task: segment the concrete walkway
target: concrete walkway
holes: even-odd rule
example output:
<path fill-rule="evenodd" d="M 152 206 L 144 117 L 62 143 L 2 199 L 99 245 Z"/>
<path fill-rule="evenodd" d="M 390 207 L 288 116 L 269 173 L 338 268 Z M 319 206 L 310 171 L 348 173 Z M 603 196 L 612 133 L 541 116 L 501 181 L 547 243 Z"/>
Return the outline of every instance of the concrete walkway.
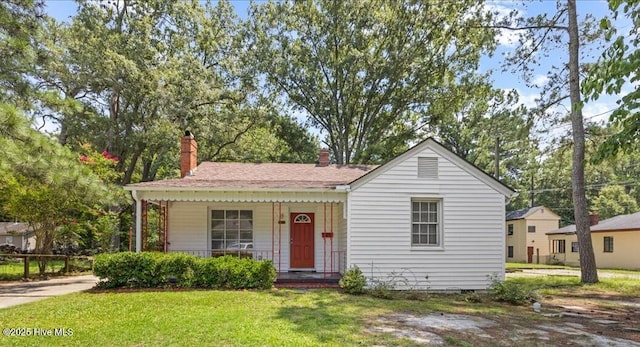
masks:
<path fill-rule="evenodd" d="M 505 274 L 508 277 L 536 277 L 541 275 L 558 276 L 581 276 L 581 271 L 578 269 L 525 269 Z M 640 273 L 620 273 L 612 272 L 605 270 L 598 270 L 598 278 L 617 278 L 640 279 Z"/>
<path fill-rule="evenodd" d="M 94 287 L 98 281 L 98 277 L 91 275 L 83 275 L 81 276 L 75 276 L 32 282 L 18 282 L 0 283 L 0 309 L 23 304 L 61 295 L 87 290 Z"/>

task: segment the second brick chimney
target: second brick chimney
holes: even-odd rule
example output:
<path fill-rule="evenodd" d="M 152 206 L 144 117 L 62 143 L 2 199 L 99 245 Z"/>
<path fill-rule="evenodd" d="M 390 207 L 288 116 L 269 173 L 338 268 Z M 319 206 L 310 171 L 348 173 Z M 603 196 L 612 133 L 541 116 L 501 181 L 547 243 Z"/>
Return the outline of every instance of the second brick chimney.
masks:
<path fill-rule="evenodd" d="M 590 226 L 597 225 L 599 222 L 599 217 L 598 213 L 593 212 L 589 214 L 589 218 Z"/>
<path fill-rule="evenodd" d="M 190 131 L 187 130 L 181 140 L 181 158 L 180 162 L 181 174 L 181 178 L 182 178 L 188 175 L 193 175 L 195 169 L 197 165 L 197 144 L 193 135 Z"/>
<path fill-rule="evenodd" d="M 318 166 L 323 167 L 329 166 L 330 162 L 329 150 L 325 148 L 322 148 L 319 153 L 319 155 Z"/>

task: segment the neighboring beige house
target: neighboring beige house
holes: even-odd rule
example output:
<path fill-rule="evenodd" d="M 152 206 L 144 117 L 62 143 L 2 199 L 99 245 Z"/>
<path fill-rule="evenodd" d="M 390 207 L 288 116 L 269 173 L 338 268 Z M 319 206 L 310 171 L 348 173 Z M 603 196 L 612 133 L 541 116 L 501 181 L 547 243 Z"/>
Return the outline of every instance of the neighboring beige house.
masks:
<path fill-rule="evenodd" d="M 504 231 L 505 199 L 513 195 L 513 190 L 453 153 L 433 139 L 427 139 L 382 166 L 330 164 L 328 151 L 322 150 L 317 164 L 204 162 L 197 165 L 197 144 L 188 131 L 182 139 L 181 170 L 183 178 L 126 185 L 136 202 L 136 251 L 147 250 L 144 240 L 148 232 L 145 211 L 153 204 L 159 207 L 163 232 L 159 241 L 164 252 L 182 252 L 203 256 L 233 253 L 249 255 L 255 259 L 271 259 L 280 277 L 302 272 L 314 272 L 323 275 L 335 275 L 357 265 L 370 281 L 394 282 L 398 289 L 474 290 L 488 288 L 494 275 L 504 279 Z"/>
<path fill-rule="evenodd" d="M 591 215 L 591 236 L 597 268 L 604 268 L 640 270 L 640 253 L 638 249 L 640 245 L 640 212 L 632 214 L 618 216 L 598 222 L 597 215 Z M 571 266 L 579 266 L 579 250 L 575 225 L 570 225 L 547 233 L 551 256 L 550 262 L 563 264 Z"/>
<path fill-rule="evenodd" d="M 32 251 L 35 247 L 35 234 L 29 227 L 27 223 L 7 222 L 0 222 L 0 245 L 7 244 L 17 247 L 24 251 Z"/>
<path fill-rule="evenodd" d="M 546 263 L 549 255 L 549 245 L 546 233 L 559 227 L 559 223 L 560 217 L 544 206 L 537 206 L 510 212 L 506 214 L 506 262 L 513 262 L 536 263 Z"/>

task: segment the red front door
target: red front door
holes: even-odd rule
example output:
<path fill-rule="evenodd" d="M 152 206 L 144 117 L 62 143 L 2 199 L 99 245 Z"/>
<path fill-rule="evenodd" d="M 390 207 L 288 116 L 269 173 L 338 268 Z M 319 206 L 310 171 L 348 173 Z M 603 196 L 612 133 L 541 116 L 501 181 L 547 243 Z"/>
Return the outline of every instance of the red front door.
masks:
<path fill-rule="evenodd" d="M 290 242 L 291 259 L 290 264 L 291 268 L 314 268 L 314 213 L 291 213 L 291 244 Z"/>
<path fill-rule="evenodd" d="M 528 263 L 532 263 L 534 250 L 534 247 L 527 247 L 527 256 Z"/>

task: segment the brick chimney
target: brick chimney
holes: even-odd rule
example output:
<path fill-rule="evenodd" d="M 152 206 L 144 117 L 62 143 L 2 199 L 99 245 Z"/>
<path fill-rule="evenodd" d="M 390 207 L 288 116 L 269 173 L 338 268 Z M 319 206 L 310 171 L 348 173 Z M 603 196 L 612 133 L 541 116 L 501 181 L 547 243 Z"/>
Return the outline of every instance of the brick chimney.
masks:
<path fill-rule="evenodd" d="M 319 155 L 318 166 L 323 167 L 325 167 L 329 165 L 330 161 L 329 154 L 329 150 L 325 148 L 323 148 L 319 151 Z"/>
<path fill-rule="evenodd" d="M 589 214 L 589 218 L 590 226 L 597 225 L 599 222 L 599 217 L 598 213 L 593 212 Z"/>
<path fill-rule="evenodd" d="M 181 168 L 181 178 L 192 174 L 197 165 L 197 144 L 193 135 L 189 130 L 187 130 L 181 140 L 181 158 L 180 162 Z"/>

